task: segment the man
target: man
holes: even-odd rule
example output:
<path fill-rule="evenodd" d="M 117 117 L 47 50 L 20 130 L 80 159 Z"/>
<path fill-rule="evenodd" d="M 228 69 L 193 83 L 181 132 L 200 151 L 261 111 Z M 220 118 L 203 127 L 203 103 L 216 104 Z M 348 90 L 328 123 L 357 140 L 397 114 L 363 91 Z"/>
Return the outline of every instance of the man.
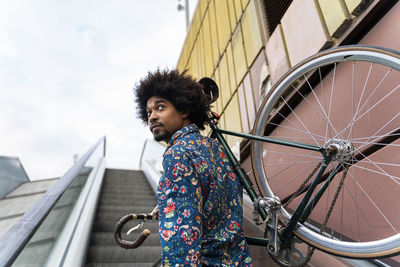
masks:
<path fill-rule="evenodd" d="M 160 179 L 157 194 L 159 213 L 159 232 L 162 250 L 162 266 L 251 266 L 251 260 L 247 245 L 242 228 L 242 187 L 229 162 L 221 145 L 215 140 L 201 135 L 198 129 L 204 129 L 204 124 L 209 122 L 209 103 L 201 85 L 183 72 L 158 70 L 148 74 L 135 89 L 138 117 L 148 124 L 156 141 L 164 141 L 168 143 L 163 160 L 164 173 Z"/>

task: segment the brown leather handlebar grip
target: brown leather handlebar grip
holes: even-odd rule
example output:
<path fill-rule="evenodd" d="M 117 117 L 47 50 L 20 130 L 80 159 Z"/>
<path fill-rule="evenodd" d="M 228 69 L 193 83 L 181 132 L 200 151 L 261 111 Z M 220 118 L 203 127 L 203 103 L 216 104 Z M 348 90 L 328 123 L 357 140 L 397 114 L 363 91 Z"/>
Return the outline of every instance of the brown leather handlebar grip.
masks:
<path fill-rule="evenodd" d="M 116 225 L 114 232 L 114 237 L 118 245 L 126 249 L 134 249 L 140 246 L 150 234 L 150 230 L 146 229 L 144 229 L 137 239 L 135 240 L 137 241 L 131 241 L 123 240 L 121 237 L 121 230 L 123 227 L 128 221 L 137 219 L 142 220 L 152 219 L 152 215 L 151 214 L 145 215 L 147 214 L 130 214 L 124 216 L 120 219 Z"/>

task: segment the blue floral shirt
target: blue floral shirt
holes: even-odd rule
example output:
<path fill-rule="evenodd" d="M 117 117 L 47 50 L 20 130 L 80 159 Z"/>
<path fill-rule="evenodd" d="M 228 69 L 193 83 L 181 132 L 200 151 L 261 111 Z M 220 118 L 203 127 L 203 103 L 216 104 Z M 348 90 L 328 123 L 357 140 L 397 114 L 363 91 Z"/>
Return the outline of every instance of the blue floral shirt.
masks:
<path fill-rule="evenodd" d="M 159 212 L 159 231 L 162 250 L 162 266 L 195 266 L 199 265 L 220 266 L 252 266 L 249 252 L 242 228 L 242 186 L 234 173 L 223 148 L 217 141 L 201 135 L 196 125 L 192 124 L 174 133 L 164 154 L 163 164 L 164 174 L 160 179 L 157 193 Z"/>

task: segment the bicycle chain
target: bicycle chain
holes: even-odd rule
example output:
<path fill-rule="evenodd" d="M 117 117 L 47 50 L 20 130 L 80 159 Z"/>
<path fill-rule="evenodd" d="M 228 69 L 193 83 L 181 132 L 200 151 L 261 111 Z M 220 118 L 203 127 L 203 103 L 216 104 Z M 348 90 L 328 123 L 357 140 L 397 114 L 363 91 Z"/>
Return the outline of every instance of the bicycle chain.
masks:
<path fill-rule="evenodd" d="M 346 176 L 348 171 L 348 167 L 344 167 L 344 169 L 342 177 L 334 196 L 328 212 L 325 218 L 320 230 L 320 235 L 323 232 L 328 222 L 330 216 L 336 203 L 338 197 L 342 187 L 344 183 L 344 180 Z M 317 164 L 317 165 L 313 170 L 311 173 L 299 188 L 290 198 L 285 204 L 284 207 L 286 208 L 294 198 L 298 196 L 298 195 L 304 188 L 308 182 L 322 164 L 323 160 Z M 307 255 L 307 257 L 303 264 L 298 267 L 304 266 L 310 261 L 313 254 L 315 250 L 315 247 L 311 247 Z"/>
<path fill-rule="evenodd" d="M 285 208 L 291 203 L 294 198 L 298 196 L 300 192 L 304 189 L 306 185 L 314 175 L 321 165 L 322 165 L 323 161 L 322 161 L 317 164 L 317 165 L 305 180 L 299 187 L 296 192 L 292 194 L 292 195 L 289 199 L 283 206 Z M 303 264 L 298 266 L 298 267 L 305 266 L 309 261 L 310 260 L 313 253 L 313 248 L 310 248 L 310 252 L 307 255 L 307 257 L 304 263 Z M 276 261 L 279 265 L 283 266 L 277 259 Z M 264 232 L 264 236 L 266 236 L 266 232 Z"/>
<path fill-rule="evenodd" d="M 320 161 L 317 165 L 305 180 L 299 187 L 295 193 L 291 195 L 291 196 L 289 199 L 283 206 L 285 208 L 294 200 L 305 187 L 310 180 L 314 175 L 318 169 L 319 169 L 323 162 L 324 161 Z M 303 264 L 298 266 L 298 267 L 305 266 L 310 260 L 312 256 L 314 249 L 313 247 L 312 247 L 307 255 L 307 257 L 304 263 Z M 278 264 L 282 266 L 278 261 L 277 262 Z"/>
<path fill-rule="evenodd" d="M 325 218 L 320 230 L 320 235 L 323 232 L 326 226 L 330 216 L 332 212 L 338 196 L 344 183 L 344 180 L 347 174 L 348 168 L 349 167 L 344 167 L 343 174 L 337 190 L 336 191 L 334 196 L 329 210 L 326 217 Z M 310 252 L 309 252 L 305 261 L 305 263 L 303 266 L 309 262 L 310 261 L 315 249 L 315 247 L 311 247 Z"/>
<path fill-rule="evenodd" d="M 291 202 L 295 197 L 297 197 L 300 192 L 301 191 L 302 191 L 308 182 L 313 176 L 315 173 L 319 168 L 322 165 L 323 161 L 322 161 L 317 164 L 317 165 L 310 174 L 305 180 L 301 186 L 300 184 L 300 186 L 297 190 L 284 205 L 284 208 L 286 208 Z"/>

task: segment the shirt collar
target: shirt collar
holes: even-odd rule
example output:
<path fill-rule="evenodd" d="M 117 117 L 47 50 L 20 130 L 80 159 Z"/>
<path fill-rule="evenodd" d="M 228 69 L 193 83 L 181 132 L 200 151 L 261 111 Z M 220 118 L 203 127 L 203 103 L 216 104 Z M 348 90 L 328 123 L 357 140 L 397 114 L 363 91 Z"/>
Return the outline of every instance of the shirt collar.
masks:
<path fill-rule="evenodd" d="M 199 132 L 199 128 L 194 124 L 189 124 L 191 125 L 186 126 L 179 130 L 174 133 L 170 139 L 168 143 L 168 147 L 169 147 L 175 144 L 178 140 L 186 135 L 187 135 L 194 132 Z"/>

